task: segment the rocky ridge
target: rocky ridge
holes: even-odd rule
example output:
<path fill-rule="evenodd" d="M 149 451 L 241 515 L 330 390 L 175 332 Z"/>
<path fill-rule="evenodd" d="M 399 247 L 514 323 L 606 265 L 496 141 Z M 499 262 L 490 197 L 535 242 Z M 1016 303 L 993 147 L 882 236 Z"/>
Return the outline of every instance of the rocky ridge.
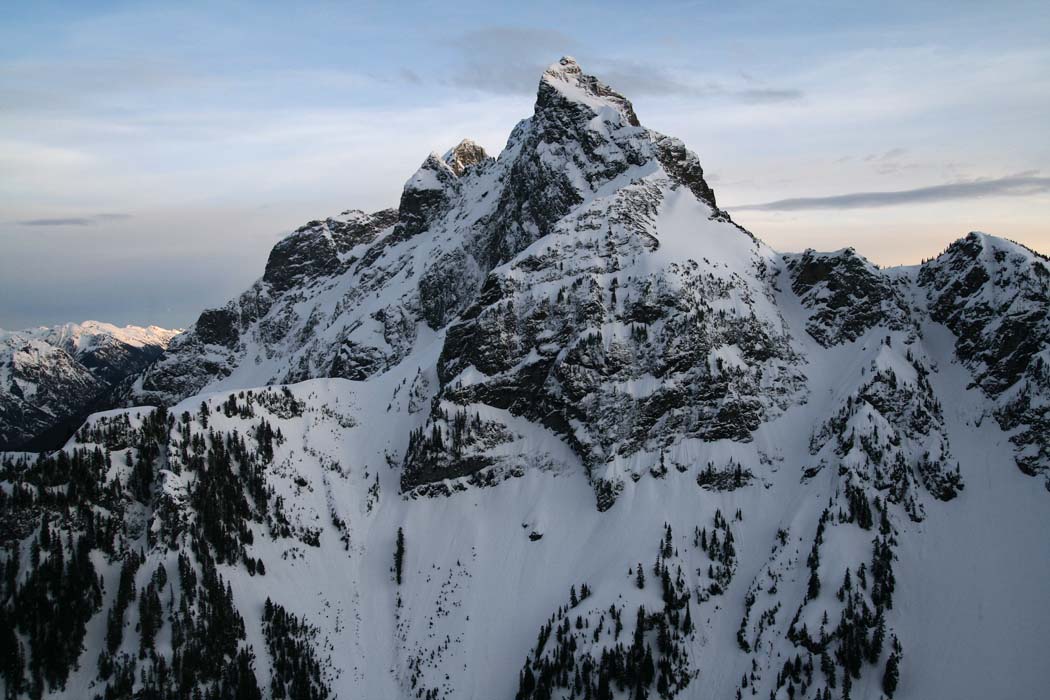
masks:
<path fill-rule="evenodd" d="M 643 128 L 630 101 L 565 57 L 541 76 L 534 115 L 518 124 L 497 159 L 465 141 L 444 155 L 431 154 L 405 185 L 397 211 L 351 212 L 307 224 L 274 247 L 262 278 L 228 306 L 208 312 L 135 382 L 130 399 L 154 404 L 94 415 L 63 450 L 39 460 L 15 455 L 2 460 L 3 578 L 0 647 L 3 687 L 14 695 L 85 696 L 227 694 L 425 698 L 832 697 L 1030 696 L 1050 681 L 1038 655 L 1050 625 L 1041 584 L 1050 573 L 1046 444 L 1047 260 L 1003 239 L 973 233 L 924 265 L 880 271 L 853 251 L 779 255 L 719 210 L 698 159 L 678 141 Z M 38 624 L 61 613 L 66 628 Z"/>

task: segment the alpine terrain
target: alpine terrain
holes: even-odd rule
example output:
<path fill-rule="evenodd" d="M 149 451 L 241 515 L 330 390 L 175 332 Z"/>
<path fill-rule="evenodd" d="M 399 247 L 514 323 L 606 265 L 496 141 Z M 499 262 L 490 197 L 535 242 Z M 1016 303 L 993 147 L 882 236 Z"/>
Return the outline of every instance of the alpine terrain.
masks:
<path fill-rule="evenodd" d="M 118 326 L 94 321 L 14 331 L 0 330 L 0 450 L 58 448 L 91 412 L 117 405 L 127 389 L 125 382 L 140 373 L 161 355 L 172 338 L 180 332 L 156 327 Z"/>
<path fill-rule="evenodd" d="M 534 114 L 518 124 L 495 159 L 469 140 L 426 159 L 405 184 L 397 210 L 348 211 L 306 224 L 274 246 L 261 279 L 222 308 L 206 310 L 155 362 L 122 385 L 122 407 L 91 415 L 63 448 L 50 454 L 6 453 L 0 473 L 0 682 L 7 697 L 110 698 L 728 699 L 1035 698 L 1050 686 L 1050 292 L 1050 260 L 1032 250 L 987 234 L 972 232 L 923 265 L 881 270 L 853 251 L 776 253 L 720 209 L 698 159 L 681 141 L 644 128 L 628 100 L 565 57 L 541 75 Z M 38 372 L 88 384 L 106 381 L 56 352 Z M 2 381 L 16 401 L 29 401 L 28 383 L 6 365 Z M 35 406 L 56 416 L 70 390 Z"/>

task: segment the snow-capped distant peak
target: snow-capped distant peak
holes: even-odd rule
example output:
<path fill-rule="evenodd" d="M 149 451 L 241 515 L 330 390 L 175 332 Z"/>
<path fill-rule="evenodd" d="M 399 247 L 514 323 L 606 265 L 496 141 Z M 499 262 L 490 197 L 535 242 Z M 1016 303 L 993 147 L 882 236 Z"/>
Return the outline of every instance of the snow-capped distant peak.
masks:
<path fill-rule="evenodd" d="M 102 339 L 109 338 L 133 347 L 156 346 L 165 348 L 173 337 L 181 333 L 183 329 L 167 329 L 152 325 L 145 327 L 130 325 L 120 327 L 113 324 L 91 320 L 80 323 L 69 323 L 52 327 L 47 335 L 52 342 L 67 343 L 76 351 L 84 351 L 89 349 Z"/>
<path fill-rule="evenodd" d="M 72 354 L 87 352 L 99 345 L 114 341 L 136 348 L 149 346 L 166 348 L 172 338 L 181 333 L 183 329 L 167 329 L 153 325 L 145 327 L 130 325 L 121 327 L 109 323 L 92 320 L 87 320 L 80 323 L 72 322 L 51 326 L 42 326 L 14 331 L 0 330 L 0 336 L 7 338 L 21 337 L 39 340 L 64 349 Z"/>
<path fill-rule="evenodd" d="M 42 438 L 41 446 L 47 446 L 46 435 L 65 421 L 82 419 L 89 408 L 100 406 L 107 392 L 133 374 L 140 372 L 161 355 L 175 336 L 182 332 L 158 327 L 120 326 L 92 320 L 11 331 L 0 330 L 0 449 L 34 445 L 33 440 Z"/>

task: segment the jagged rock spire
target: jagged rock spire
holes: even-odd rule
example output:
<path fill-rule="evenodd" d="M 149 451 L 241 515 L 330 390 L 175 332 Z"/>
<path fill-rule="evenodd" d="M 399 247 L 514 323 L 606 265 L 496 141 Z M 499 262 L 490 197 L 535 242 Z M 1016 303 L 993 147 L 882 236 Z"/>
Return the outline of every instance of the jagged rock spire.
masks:
<path fill-rule="evenodd" d="M 462 176 L 469 168 L 491 159 L 482 147 L 470 139 L 465 139 L 444 154 L 443 160 L 457 176 Z"/>

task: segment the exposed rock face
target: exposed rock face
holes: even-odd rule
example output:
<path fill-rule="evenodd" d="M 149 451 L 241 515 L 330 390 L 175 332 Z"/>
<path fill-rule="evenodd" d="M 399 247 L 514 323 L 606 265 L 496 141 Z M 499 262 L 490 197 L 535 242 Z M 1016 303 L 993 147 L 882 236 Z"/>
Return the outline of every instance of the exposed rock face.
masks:
<path fill-rule="evenodd" d="M 548 68 L 541 81 L 537 101 L 537 111 L 556 111 L 564 108 L 566 100 L 575 103 L 585 103 L 593 109 L 611 108 L 617 111 L 628 125 L 640 128 L 640 123 L 629 100 L 593 76 L 585 74 L 575 59 L 565 55 L 559 61 Z M 558 83 L 569 86 L 571 90 L 559 89 Z"/>
<path fill-rule="evenodd" d="M 698 157 L 686 148 L 683 142 L 676 138 L 662 136 L 656 139 L 657 150 L 656 155 L 665 171 L 676 181 L 688 187 L 699 200 L 707 204 L 711 209 L 714 217 L 729 220 L 729 214 L 718 209 L 714 192 L 704 179 L 701 165 Z"/>
<path fill-rule="evenodd" d="M 397 222 L 397 210 L 390 209 L 369 215 L 357 210 L 349 210 L 336 217 L 320 221 L 312 221 L 281 241 L 273 248 L 267 261 L 263 279 L 274 291 L 283 292 L 298 286 L 307 286 L 311 280 L 339 274 L 355 261 L 349 253 L 354 248 L 372 243 L 379 233 Z"/>
<path fill-rule="evenodd" d="M 256 382 L 292 381 L 313 376 L 360 376 L 360 366 L 377 372 L 405 342 L 390 336 L 401 329 L 386 328 L 382 321 L 383 307 L 377 303 L 367 313 L 353 314 L 352 300 L 359 299 L 388 279 L 375 263 L 399 224 L 398 211 L 390 209 L 368 214 L 354 209 L 322 221 L 311 221 L 278 243 L 270 253 L 263 278 L 223 308 L 204 311 L 195 325 L 172 345 L 164 359 L 143 376 L 131 392 L 130 402 L 168 402 L 199 391 L 212 382 L 229 377 L 240 367 L 243 375 L 254 377 Z M 395 343 L 384 351 L 369 343 L 353 341 L 346 336 L 358 328 L 362 337 L 375 328 Z M 349 365 L 339 357 L 347 353 L 363 356 Z M 371 264 L 362 260 L 371 253 Z M 364 362 L 370 356 L 376 364 Z M 349 325 L 336 325 L 341 320 Z"/>
<path fill-rule="evenodd" d="M 902 330 L 908 322 L 909 310 L 900 291 L 894 287 L 893 281 L 849 248 L 835 253 L 819 253 L 810 249 L 801 254 L 783 256 L 791 276 L 791 289 L 805 307 L 812 312 L 806 328 L 813 338 L 826 347 L 855 340 L 873 327 L 881 325 L 894 330 Z"/>
<path fill-rule="evenodd" d="M 972 370 L 976 383 L 997 403 L 993 413 L 1003 428 L 1014 432 L 1011 439 L 1017 447 L 1017 464 L 1031 474 L 1050 472 L 1050 262 L 1046 257 L 1017 244 L 982 233 L 970 233 L 967 237 L 955 242 L 940 256 L 922 267 L 918 280 L 926 293 L 933 318 L 947 326 L 956 335 L 956 354 Z"/>
<path fill-rule="evenodd" d="M 4 389 L 0 404 L 0 416 L 2 449 L 17 449 L 31 442 L 35 437 L 43 435 L 64 419 L 82 413 L 103 390 L 106 385 L 64 351 L 43 341 L 27 339 L 13 342 L 9 339 L 6 345 L 3 371 Z"/>
<path fill-rule="evenodd" d="M 432 153 L 404 186 L 398 210 L 366 215 L 352 211 L 324 222 L 312 222 L 275 246 L 262 279 L 218 315 L 209 311 L 141 382 L 132 401 L 171 402 L 201 390 L 212 381 L 227 385 L 293 381 L 313 376 L 368 377 L 397 363 L 412 349 L 419 322 L 434 330 L 442 329 L 472 302 L 488 272 L 552 230 L 570 211 L 600 196 L 614 183 L 663 173 L 669 184 L 684 184 L 713 208 L 714 196 L 704 180 L 698 160 L 681 143 L 640 127 L 629 101 L 565 58 L 541 77 L 534 116 L 517 124 L 498 160 L 491 159 L 477 145 L 465 140 L 442 157 Z M 661 171 L 661 160 L 672 164 L 670 173 Z M 728 219 L 712 208 L 708 215 Z"/>
<path fill-rule="evenodd" d="M 111 392 L 155 361 L 177 332 L 158 328 L 119 327 L 93 321 L 12 332 L 0 330 L 0 450 L 53 448 L 59 446 L 89 412 L 115 405 Z"/>
<path fill-rule="evenodd" d="M 22 696 L 266 697 L 443 698 L 762 698 L 822 700 L 832 697 L 1037 697 L 1050 682 L 1044 656 L 1050 622 L 1046 599 L 1050 388 L 1047 259 L 1007 241 L 973 233 L 924 266 L 879 270 L 852 251 L 779 255 L 719 211 L 698 159 L 679 142 L 642 127 L 629 101 L 565 58 L 543 73 L 533 116 L 518 124 L 497 160 L 469 142 L 428 158 L 404 186 L 398 210 L 349 212 L 304 226 L 274 247 L 263 278 L 224 308 L 207 310 L 134 385 L 130 399 L 168 404 L 94 414 L 65 449 L 47 458 L 0 457 L 0 570 L 0 622 L 0 691 Z M 30 344 L 10 395 L 76 392 L 98 379 Z M 1003 655 L 1002 639 L 1020 639 Z M 23 404 L 0 404 L 9 416 Z"/>
<path fill-rule="evenodd" d="M 400 200 L 398 222 L 393 235 L 396 241 L 407 239 L 426 230 L 445 211 L 449 204 L 449 191 L 453 183 L 458 177 L 452 168 L 436 154 L 431 154 L 405 186 Z"/>
<path fill-rule="evenodd" d="M 443 391 L 433 421 L 479 403 L 543 424 L 571 444 L 596 481 L 616 488 L 654 454 L 681 440 L 748 440 L 755 429 L 793 399 L 803 384 L 802 358 L 775 298 L 779 284 L 786 284 L 806 314 L 804 332 L 826 349 L 851 343 L 878 329 L 902 334 L 911 346 L 919 337 L 927 291 L 933 315 L 959 336 L 958 354 L 979 372 L 978 383 L 996 397 L 1025 378 L 1026 391 L 995 410 L 1003 426 L 1018 427 L 1019 462 L 1027 471 L 1041 471 L 1048 460 L 1040 433 L 1045 416 L 1029 394 L 1045 395 L 1041 355 L 1045 310 L 1040 263 L 1024 278 L 997 279 L 1008 267 L 975 262 L 978 238 L 968 238 L 916 273 L 879 270 L 851 250 L 776 256 L 719 209 L 698 158 L 679 141 L 642 128 L 630 101 L 564 57 L 542 75 L 533 116 L 517 124 L 498 160 L 467 139 L 443 155 L 430 154 L 404 187 L 398 209 L 366 214 L 355 210 L 304 226 L 273 247 L 263 279 L 223 309 L 207 311 L 135 388 L 135 401 L 173 401 L 211 386 L 241 386 L 327 376 L 364 380 L 388 370 L 415 351 L 420 333 L 446 333 L 437 372 Z M 978 290 L 1017 283 L 1030 302 L 1023 315 L 1008 316 L 1010 296 L 976 302 Z M 406 463 L 404 487 L 422 486 L 438 470 L 410 455 Z M 730 260 L 688 258 L 706 236 L 714 248 L 737 251 Z M 920 373 L 930 370 L 915 350 L 906 361 Z M 910 403 L 929 404 L 929 387 L 919 386 Z M 950 451 L 927 458 L 947 471 Z M 930 469 L 910 460 L 918 485 Z M 696 238 L 683 249 L 680 238 Z M 489 465 L 478 458 L 475 471 Z"/>
<path fill-rule="evenodd" d="M 239 337 L 238 320 L 236 315 L 231 309 L 215 309 L 203 311 L 196 324 L 195 328 L 201 341 L 206 344 L 224 346 L 230 348 L 235 347 Z"/>
<path fill-rule="evenodd" d="M 991 394 L 998 394 L 1020 380 L 1035 357 L 1046 350 L 1050 329 L 1050 262 L 1047 258 L 1017 244 L 980 233 L 970 233 L 967 237 L 955 242 L 940 256 L 922 267 L 918 281 L 929 294 L 931 311 L 935 319 L 951 328 L 958 338 L 957 349 L 960 358 L 971 364 L 976 372 L 976 381 Z"/>
<path fill-rule="evenodd" d="M 528 418 L 562 436 L 578 453 L 592 475 L 600 496 L 622 488 L 623 479 L 647 470 L 657 454 L 683 441 L 750 440 L 751 432 L 786 404 L 803 382 L 782 321 L 772 304 L 767 274 L 773 253 L 721 222 L 679 231 L 680 220 L 707 222 L 712 210 L 666 176 L 623 188 L 608 199 L 601 198 L 561 223 L 557 230 L 490 275 L 477 301 L 449 328 L 437 371 L 443 385 L 439 423 L 447 412 L 472 410 L 478 403 Z M 714 259 L 676 261 L 674 250 L 683 237 L 719 242 L 711 250 L 722 248 Z M 430 456 L 409 453 L 402 484 L 410 489 L 435 472 Z M 461 463 L 482 469 L 489 463 L 461 447 Z"/>
<path fill-rule="evenodd" d="M 481 146 L 468 139 L 464 139 L 455 147 L 446 153 L 443 159 L 457 177 L 463 176 L 469 168 L 492 160 Z"/>

